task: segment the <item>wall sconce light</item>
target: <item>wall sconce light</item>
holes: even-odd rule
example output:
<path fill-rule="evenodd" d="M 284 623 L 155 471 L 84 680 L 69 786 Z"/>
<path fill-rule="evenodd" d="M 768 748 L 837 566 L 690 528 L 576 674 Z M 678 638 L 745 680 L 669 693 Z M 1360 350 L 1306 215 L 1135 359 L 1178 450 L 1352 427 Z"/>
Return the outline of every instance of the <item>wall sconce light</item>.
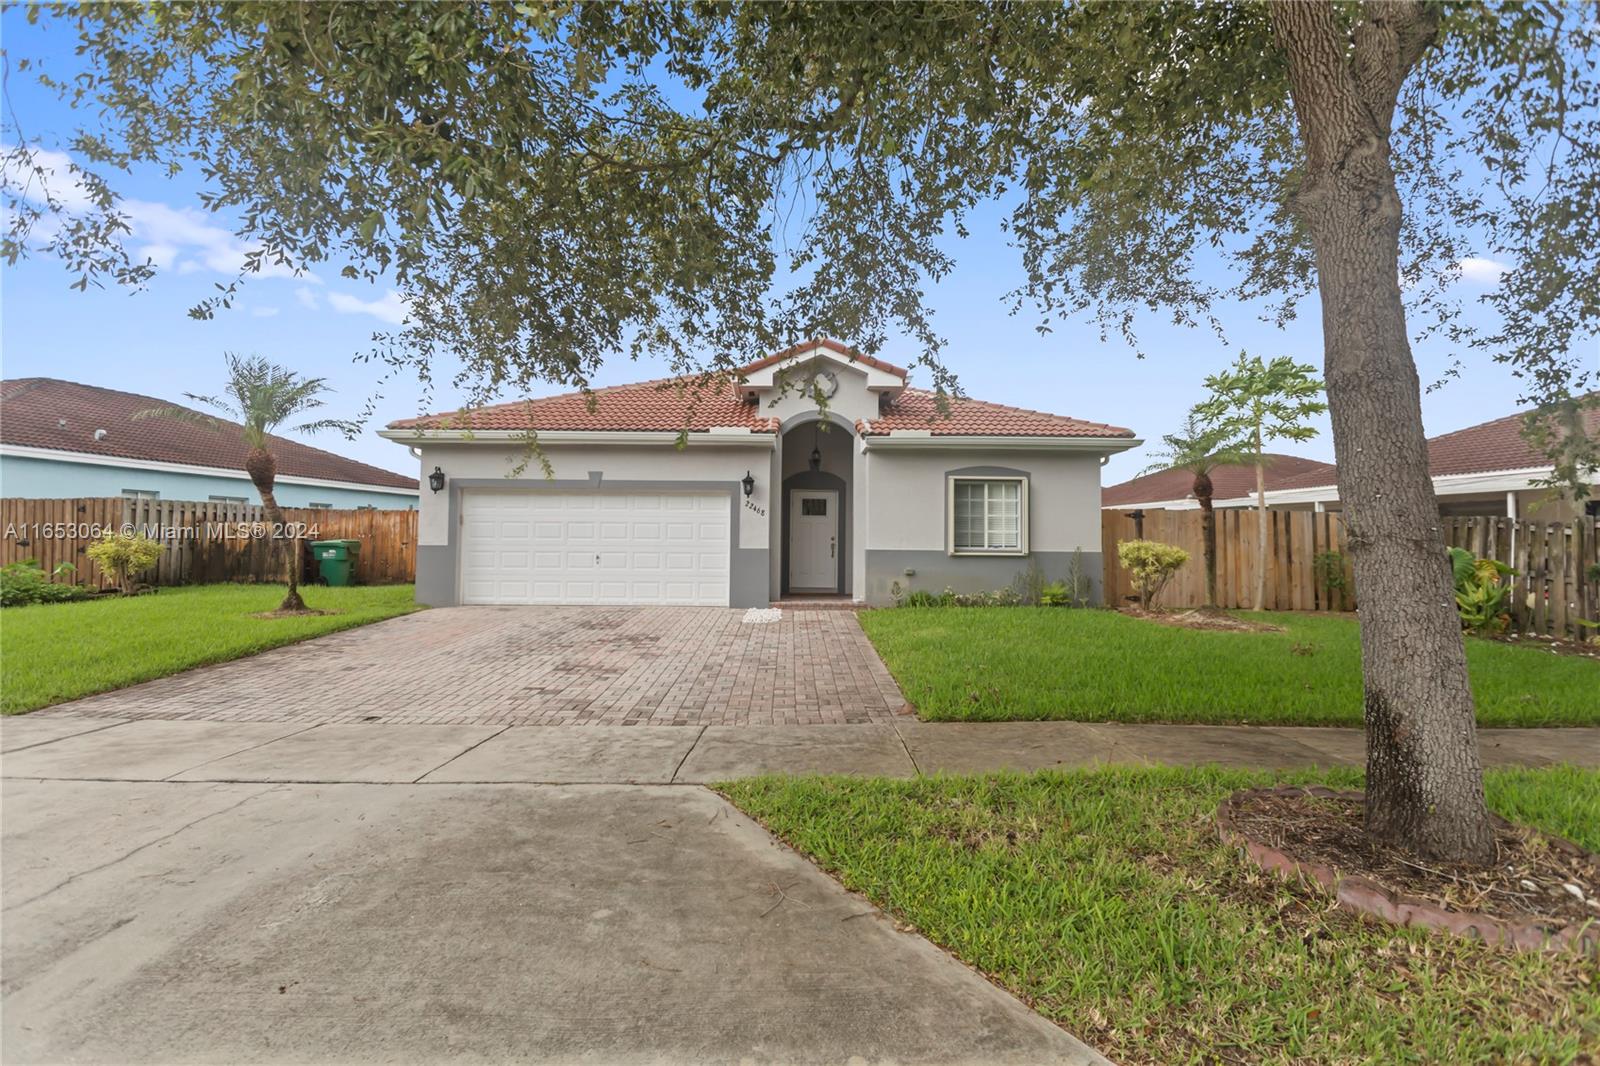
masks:
<path fill-rule="evenodd" d="M 741 483 L 745 497 L 750 497 L 753 493 L 755 482 L 753 475 L 748 471 L 742 480 L 741 478 Z"/>
<path fill-rule="evenodd" d="M 433 492 L 437 493 L 441 491 L 445 484 L 446 478 L 441 468 L 437 465 L 434 471 L 428 475 L 428 482 L 430 487 Z"/>
<path fill-rule="evenodd" d="M 820 440 L 818 434 L 818 430 L 815 426 L 821 426 L 819 421 L 814 427 L 814 446 L 809 455 L 809 467 L 811 471 L 816 472 L 820 470 L 822 460 L 822 456 L 820 450 Z"/>

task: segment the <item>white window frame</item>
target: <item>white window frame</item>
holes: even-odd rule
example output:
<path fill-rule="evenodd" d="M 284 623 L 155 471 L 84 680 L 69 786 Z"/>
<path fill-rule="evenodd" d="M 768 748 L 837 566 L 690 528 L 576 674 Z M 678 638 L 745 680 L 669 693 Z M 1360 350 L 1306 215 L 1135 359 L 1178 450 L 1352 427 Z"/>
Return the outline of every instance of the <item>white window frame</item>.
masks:
<path fill-rule="evenodd" d="M 333 509 L 333 504 L 329 502 L 308 502 L 305 506 L 309 509 L 318 509 L 329 510 Z"/>
<path fill-rule="evenodd" d="M 151 490 L 131 488 L 125 488 L 120 491 L 123 498 L 134 500 L 155 502 L 160 500 L 162 494 L 157 490 Z"/>
<path fill-rule="evenodd" d="M 953 475 L 947 477 L 946 508 L 947 529 L 946 536 L 947 554 L 951 556 L 986 556 L 1017 557 L 1029 555 L 1029 478 L 1025 476 L 1009 475 Z M 1018 547 L 1000 549 L 958 547 L 955 539 L 956 519 L 956 487 L 958 482 L 1013 482 L 1019 485 L 1018 500 L 1019 512 Z"/>
<path fill-rule="evenodd" d="M 208 502 L 222 503 L 230 505 L 247 506 L 249 502 L 248 497 L 243 497 L 219 495 L 208 495 Z"/>

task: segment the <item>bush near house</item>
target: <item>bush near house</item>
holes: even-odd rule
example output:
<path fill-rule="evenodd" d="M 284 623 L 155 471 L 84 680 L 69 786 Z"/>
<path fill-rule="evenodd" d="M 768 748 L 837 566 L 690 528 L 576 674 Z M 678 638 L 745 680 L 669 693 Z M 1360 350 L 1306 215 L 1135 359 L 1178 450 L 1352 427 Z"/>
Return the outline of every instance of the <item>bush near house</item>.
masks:
<path fill-rule="evenodd" d="M 1189 560 L 1189 553 L 1176 546 L 1149 540 L 1118 541 L 1117 550 L 1119 562 L 1133 579 L 1139 595 L 1141 606 L 1148 610 L 1154 609 L 1160 594 L 1176 572 Z"/>
<path fill-rule="evenodd" d="M 90 593 L 83 585 L 53 582 L 52 576 L 62 576 L 75 570 L 70 564 L 63 563 L 54 568 L 52 574 L 47 574 L 36 560 L 28 559 L 0 567 L 0 607 L 16 607 L 37 604 L 54 603 L 85 599 Z"/>
<path fill-rule="evenodd" d="M 115 581 L 122 593 L 133 592 L 134 576 L 154 566 L 163 553 L 164 545 L 141 534 L 136 535 L 113 532 L 89 545 L 85 552 Z"/>

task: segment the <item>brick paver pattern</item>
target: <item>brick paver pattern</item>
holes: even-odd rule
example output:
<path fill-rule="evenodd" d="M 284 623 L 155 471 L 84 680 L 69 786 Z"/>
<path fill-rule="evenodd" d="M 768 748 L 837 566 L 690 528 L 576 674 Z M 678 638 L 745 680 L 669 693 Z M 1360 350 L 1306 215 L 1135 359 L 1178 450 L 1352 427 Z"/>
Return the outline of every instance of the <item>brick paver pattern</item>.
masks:
<path fill-rule="evenodd" d="M 881 723 L 908 712 L 900 691 L 850 611 L 784 611 L 779 622 L 745 624 L 743 609 L 672 607 L 461 607 L 429 610 L 58 706 L 50 712 L 111 717 L 235 721 L 374 722 L 588 725 L 759 725 Z"/>

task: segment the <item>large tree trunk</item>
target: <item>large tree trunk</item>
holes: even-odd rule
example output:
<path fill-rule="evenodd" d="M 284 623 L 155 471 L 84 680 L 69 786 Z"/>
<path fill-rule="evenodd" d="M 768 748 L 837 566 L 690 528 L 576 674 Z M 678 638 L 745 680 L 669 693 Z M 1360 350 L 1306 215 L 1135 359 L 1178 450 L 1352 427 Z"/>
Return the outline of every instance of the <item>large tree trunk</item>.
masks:
<path fill-rule="evenodd" d="M 1264 611 L 1267 564 L 1267 531 L 1268 527 L 1264 483 L 1264 459 L 1262 449 L 1261 424 L 1258 417 L 1255 432 L 1255 467 L 1257 498 L 1257 542 L 1256 551 L 1257 567 L 1253 611 Z"/>
<path fill-rule="evenodd" d="M 1389 158 L 1390 125 L 1397 93 L 1437 28 L 1420 4 L 1368 3 L 1352 40 L 1338 27 L 1329 4 L 1278 0 L 1270 10 L 1285 55 L 1307 164 L 1294 205 L 1312 240 L 1322 302 L 1326 385 L 1360 615 L 1367 746 L 1366 830 L 1370 835 L 1426 858 L 1488 862 L 1496 854 L 1485 804 L 1474 709 L 1421 421 L 1419 380 L 1410 349 L 1398 277 L 1401 207 Z"/>
<path fill-rule="evenodd" d="M 1206 472 L 1198 472 L 1194 477 L 1193 491 L 1201 511 L 1203 558 L 1205 573 L 1205 587 L 1206 607 L 1217 607 L 1216 586 L 1217 563 L 1216 558 L 1216 520 L 1213 506 L 1214 484 Z"/>
<path fill-rule="evenodd" d="M 247 455 L 245 467 L 261 498 L 274 545 L 280 543 L 276 533 L 284 528 L 283 516 L 274 494 L 276 464 L 273 456 L 263 448 L 255 448 Z M 278 607 L 278 611 L 304 611 L 306 607 L 298 591 L 300 563 L 300 552 L 297 538 L 287 535 L 282 541 L 287 553 L 287 594 Z"/>

